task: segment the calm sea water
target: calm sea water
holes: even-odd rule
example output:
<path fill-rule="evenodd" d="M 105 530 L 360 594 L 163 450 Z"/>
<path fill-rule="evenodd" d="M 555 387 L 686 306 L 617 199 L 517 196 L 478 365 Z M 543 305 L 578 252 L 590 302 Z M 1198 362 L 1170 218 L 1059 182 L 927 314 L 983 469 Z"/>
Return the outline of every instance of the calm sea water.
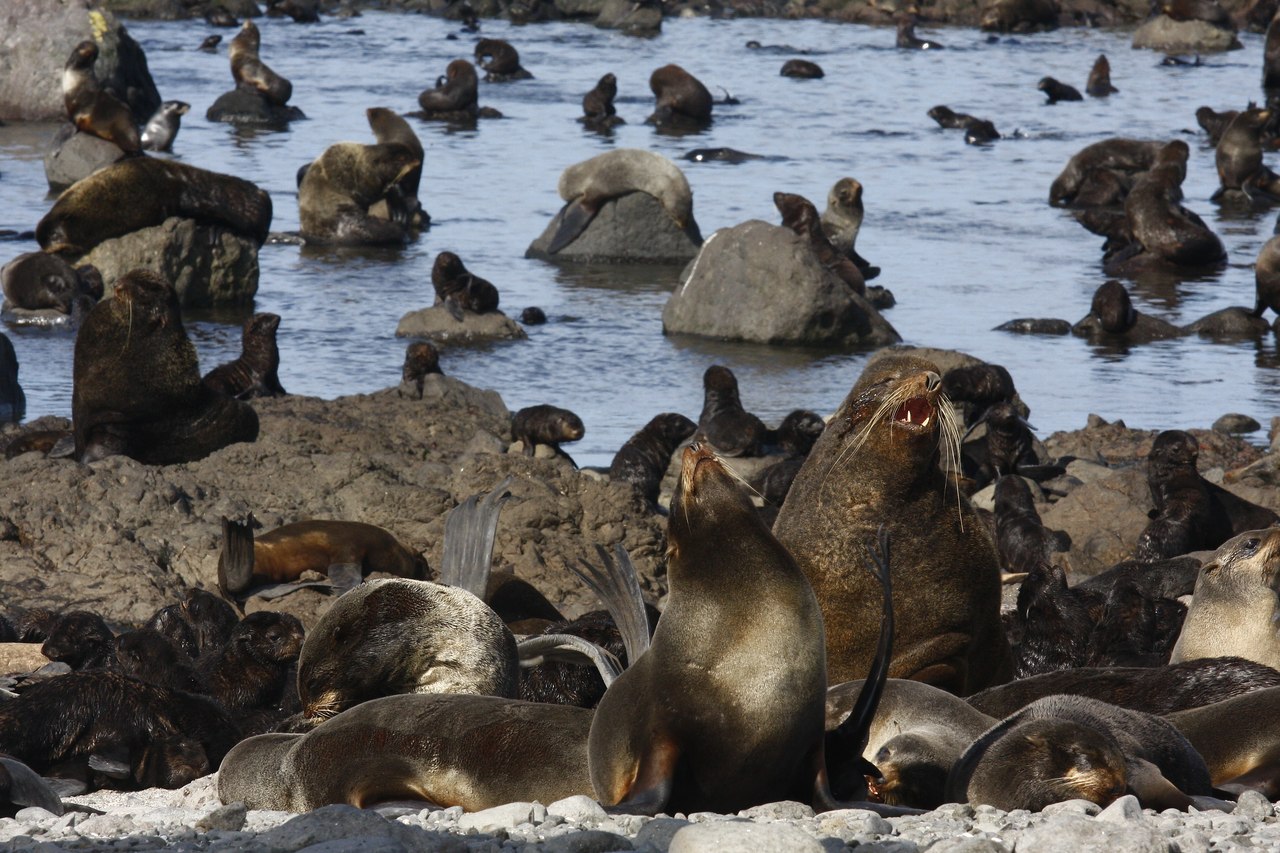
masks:
<path fill-rule="evenodd" d="M 256 310 L 280 313 L 281 382 L 291 392 L 331 397 L 397 383 L 405 342 L 393 336 L 400 316 L 431 303 L 430 267 L 436 253 L 447 248 L 499 287 L 506 312 L 540 305 L 551 319 L 526 341 L 445 352 L 442 365 L 448 374 L 500 391 L 511 409 L 546 402 L 576 410 L 587 424 L 586 438 L 568 448 L 580 464 L 605 464 L 628 436 L 660 411 L 700 412 L 702 371 L 717 362 L 737 372 L 745 405 L 772 423 L 797 406 L 831 412 L 856 378 L 867 355 L 761 347 L 662 336 L 661 312 L 679 269 L 559 266 L 523 259 L 524 249 L 561 205 L 555 187 L 562 168 L 616 146 L 648 148 L 679 161 L 694 188 L 695 212 L 704 234 L 753 218 L 778 221 L 771 197 L 776 190 L 802 193 L 822 208 L 828 187 L 845 174 L 863 181 L 867 214 L 858 245 L 899 301 L 886 315 L 907 343 L 960 349 L 1009 367 L 1041 433 L 1081 427 L 1090 411 L 1148 429 L 1206 426 L 1225 411 L 1246 412 L 1265 424 L 1280 407 L 1280 358 L 1275 339 L 1226 345 L 1185 338 L 1116 353 L 1073 338 L 1036 338 L 991 331 L 1014 316 L 1081 318 L 1101 281 L 1100 241 L 1046 201 L 1050 181 L 1079 147 L 1111 135 L 1187 139 L 1192 147 L 1184 202 L 1207 220 L 1229 248 L 1230 266 L 1210 278 L 1179 282 L 1128 282 L 1140 309 L 1182 324 L 1224 306 L 1253 304 L 1253 260 L 1273 229 L 1275 212 L 1226 219 L 1208 199 L 1217 185 L 1212 153 L 1194 122 L 1195 107 L 1238 108 L 1259 95 L 1262 37 L 1242 33 L 1245 50 L 1210 57 L 1198 68 L 1160 68 L 1157 53 L 1130 50 L 1128 33 L 1072 30 L 993 41 L 973 29 L 922 30 L 948 47 L 940 52 L 897 51 L 892 29 L 816 22 L 665 20 L 662 36 L 645 41 L 579 24 L 512 25 L 485 20 L 482 35 L 511 40 L 536 80 L 481 85 L 480 100 L 507 115 L 465 131 L 411 119 L 427 150 L 421 197 L 434 225 L 404 250 L 341 251 L 265 246 Z M 407 112 L 452 58 L 470 56 L 476 36 L 446 39 L 457 25 L 433 17 L 373 13 L 311 25 L 261 19 L 263 60 L 294 82 L 293 102 L 310 116 L 287 131 L 247 133 L 203 119 L 206 108 L 232 84 L 224 45 L 214 56 L 194 49 L 211 30 L 201 22 L 130 22 L 163 97 L 192 103 L 174 148 L 183 161 L 253 180 L 273 194 L 276 231 L 298 228 L 294 172 L 336 140 L 372 141 L 363 110 L 376 104 Z M 31 229 L 49 207 L 41 161 L 53 125 L 0 127 L 0 228 Z M 718 106 L 711 130 L 681 139 L 659 135 L 641 121 L 652 109 L 647 76 L 667 61 L 680 63 L 714 90 L 731 91 L 741 105 Z M 31 417 L 70 412 L 73 336 L 66 332 L 11 329 Z M 238 355 L 242 314 L 202 314 L 186 317 L 205 370 Z M 586 133 L 576 122 L 582 95 L 608 70 L 619 77 L 618 109 L 629 123 L 609 138 Z M 1047 73 L 1081 88 L 1095 56 L 1107 53 L 1119 95 L 1047 107 L 1034 84 Z M 940 102 L 993 120 L 1008 138 L 988 147 L 965 146 L 958 131 L 941 131 L 924 113 Z M 827 71 L 824 80 L 791 81 L 777 73 L 791 51 L 746 50 L 751 39 L 804 50 Z M 686 150 L 723 145 L 771 157 L 736 165 L 680 161 Z M 1 242 L 0 263 L 35 247 L 34 242 Z"/>

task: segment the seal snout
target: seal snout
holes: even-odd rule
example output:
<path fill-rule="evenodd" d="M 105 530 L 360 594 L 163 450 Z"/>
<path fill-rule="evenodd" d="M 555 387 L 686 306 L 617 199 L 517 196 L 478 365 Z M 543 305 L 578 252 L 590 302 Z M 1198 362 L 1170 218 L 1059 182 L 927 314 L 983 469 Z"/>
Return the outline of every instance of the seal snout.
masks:
<path fill-rule="evenodd" d="M 688 494 L 693 494 L 703 475 L 700 471 L 710 470 L 704 463 L 719 461 L 711 443 L 698 441 L 692 443 L 683 450 L 681 477 L 683 489 Z"/>

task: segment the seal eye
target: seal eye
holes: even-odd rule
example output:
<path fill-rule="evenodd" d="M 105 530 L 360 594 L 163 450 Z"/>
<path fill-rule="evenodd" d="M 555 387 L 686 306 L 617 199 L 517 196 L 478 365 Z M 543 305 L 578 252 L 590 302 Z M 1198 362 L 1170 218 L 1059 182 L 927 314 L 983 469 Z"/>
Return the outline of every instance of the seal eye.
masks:
<path fill-rule="evenodd" d="M 1260 538 L 1252 537 L 1243 542 L 1240 549 L 1244 554 L 1252 554 L 1256 552 L 1261 542 Z"/>

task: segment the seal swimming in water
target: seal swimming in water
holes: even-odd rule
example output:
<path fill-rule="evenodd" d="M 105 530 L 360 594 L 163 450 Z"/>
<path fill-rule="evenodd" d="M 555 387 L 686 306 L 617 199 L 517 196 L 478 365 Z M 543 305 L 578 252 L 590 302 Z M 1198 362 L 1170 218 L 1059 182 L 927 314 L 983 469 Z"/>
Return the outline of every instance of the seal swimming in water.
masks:
<path fill-rule="evenodd" d="M 242 330 L 242 350 L 239 358 L 214 368 L 201 379 L 205 385 L 227 396 L 238 399 L 286 395 L 278 377 L 280 359 L 276 336 L 281 319 L 279 315 L 271 313 L 258 313 L 246 320 Z"/>
<path fill-rule="evenodd" d="M 625 148 L 606 152 L 566 168 L 559 177 L 558 192 L 566 203 L 560 214 L 560 224 L 547 249 L 548 253 L 556 254 L 583 233 L 605 202 L 631 192 L 643 192 L 657 199 L 679 228 L 693 233 L 697 227 L 693 218 L 692 191 L 684 174 L 672 161 L 658 154 L 640 149 Z"/>
<path fill-rule="evenodd" d="M 1086 84 L 1086 93 L 1093 97 L 1106 97 L 1120 91 L 1111 84 L 1110 75 L 1110 64 L 1105 54 L 1100 54 L 1091 69 Z"/>
<path fill-rule="evenodd" d="M 262 244 L 266 239 L 272 218 L 271 196 L 247 180 L 204 170 L 173 160 L 150 157 L 125 159 L 95 172 L 65 190 L 36 226 L 36 238 L 44 251 L 79 257 L 106 240 L 162 223 L 170 217 L 190 218 L 204 224 L 219 225 Z"/>
<path fill-rule="evenodd" d="M 166 101 L 151 117 L 146 124 L 141 137 L 141 146 L 147 150 L 167 152 L 171 150 L 173 142 L 180 128 L 181 117 L 189 112 L 190 104 L 180 101 Z"/>
<path fill-rule="evenodd" d="M 908 13 L 901 15 L 897 18 L 895 44 L 897 48 L 919 50 L 941 50 L 945 46 L 937 42 L 920 39 L 915 33 L 915 27 L 917 20 L 916 15 Z"/>
<path fill-rule="evenodd" d="M 797 79 L 820 79 L 824 77 L 823 69 L 818 64 L 808 60 L 798 59 L 791 59 L 784 63 L 780 71 L 780 75 Z"/>
<path fill-rule="evenodd" d="M 146 464 L 168 464 L 197 460 L 229 444 L 257 439 L 259 418 L 249 404 L 229 399 L 201 385 L 196 352 L 183 327 L 176 293 L 167 281 L 151 271 L 138 269 L 117 280 L 114 298 L 99 303 L 86 317 L 76 337 L 73 379 L 72 417 L 76 460 L 88 462 L 121 453 Z"/>
<path fill-rule="evenodd" d="M 138 155 L 142 153 L 142 144 L 130 107 L 102 88 L 94 75 L 93 67 L 99 55 L 99 48 L 93 40 L 87 40 L 79 43 L 73 50 L 65 65 L 61 83 L 67 115 L 77 130 L 96 136 L 114 144 L 127 155 Z"/>
<path fill-rule="evenodd" d="M 888 676 L 914 678 L 963 695 L 1010 678 L 1011 654 L 999 621 L 1000 579 L 996 549 L 974 510 L 942 473 L 938 462 L 945 451 L 955 468 L 959 431 L 935 364 L 913 356 L 888 354 L 870 362 L 813 448 L 791 487 L 774 527 L 779 539 L 791 552 L 816 591 L 826 624 L 828 679 L 836 683 L 865 673 L 874 652 L 875 599 L 865 578 L 849 569 L 862 553 L 863 544 L 882 523 L 892 532 L 897 554 L 894 605 L 900 627 Z"/>
<path fill-rule="evenodd" d="M 236 36 L 231 40 L 228 51 L 232 76 L 237 87 L 261 94 L 267 101 L 278 106 L 286 106 L 293 91 L 291 82 L 270 69 L 260 58 L 260 32 L 252 20 L 245 20 Z"/>
<path fill-rule="evenodd" d="M 1055 104 L 1061 101 L 1082 101 L 1083 97 L 1078 90 L 1067 84 L 1062 83 L 1054 78 L 1046 76 L 1037 83 L 1037 88 L 1046 94 L 1048 104 Z"/>
<path fill-rule="evenodd" d="M 650 75 L 649 86 L 656 99 L 655 111 L 646 119 L 646 123 L 662 128 L 681 129 L 698 129 L 706 127 L 711 121 L 714 100 L 705 85 L 678 64 L 668 64 L 657 69 Z"/>

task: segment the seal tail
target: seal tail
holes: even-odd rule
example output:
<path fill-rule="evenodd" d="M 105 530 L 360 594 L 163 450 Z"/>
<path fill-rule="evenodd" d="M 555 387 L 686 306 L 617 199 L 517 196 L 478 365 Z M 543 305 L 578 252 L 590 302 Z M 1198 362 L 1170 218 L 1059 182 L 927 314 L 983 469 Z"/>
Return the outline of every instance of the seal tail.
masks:
<path fill-rule="evenodd" d="M 604 569 L 580 559 L 578 565 L 568 564 L 569 568 L 594 592 L 605 606 L 622 636 L 628 664 L 633 664 L 647 649 L 650 642 L 649 623 L 635 568 L 622 544 L 615 547 L 616 561 L 604 546 L 595 546 Z"/>
<path fill-rule="evenodd" d="M 475 494 L 449 512 L 445 525 L 442 560 L 438 579 L 440 583 L 464 589 L 484 601 L 490 573 L 496 530 L 502 506 L 511 495 L 508 488 L 514 477 L 508 476 L 483 498 Z"/>
<path fill-rule="evenodd" d="M 254 542 L 252 529 L 249 524 L 232 521 L 224 516 L 222 520 L 224 543 L 218 566 L 218 587 L 225 596 L 230 597 L 245 590 L 250 584 L 254 569 Z"/>
<path fill-rule="evenodd" d="M 532 667 L 550 661 L 574 664 L 590 663 L 596 667 L 606 688 L 620 675 L 624 668 L 619 660 L 608 651 L 581 637 L 565 634 L 545 634 L 527 638 L 518 642 L 517 649 L 521 667 Z"/>
<path fill-rule="evenodd" d="M 548 246 L 547 254 L 556 254 L 577 239 L 586 229 L 598 212 L 598 206 L 590 204 L 581 199 L 576 199 L 567 203 L 562 209 L 558 217 L 559 225 Z"/>

